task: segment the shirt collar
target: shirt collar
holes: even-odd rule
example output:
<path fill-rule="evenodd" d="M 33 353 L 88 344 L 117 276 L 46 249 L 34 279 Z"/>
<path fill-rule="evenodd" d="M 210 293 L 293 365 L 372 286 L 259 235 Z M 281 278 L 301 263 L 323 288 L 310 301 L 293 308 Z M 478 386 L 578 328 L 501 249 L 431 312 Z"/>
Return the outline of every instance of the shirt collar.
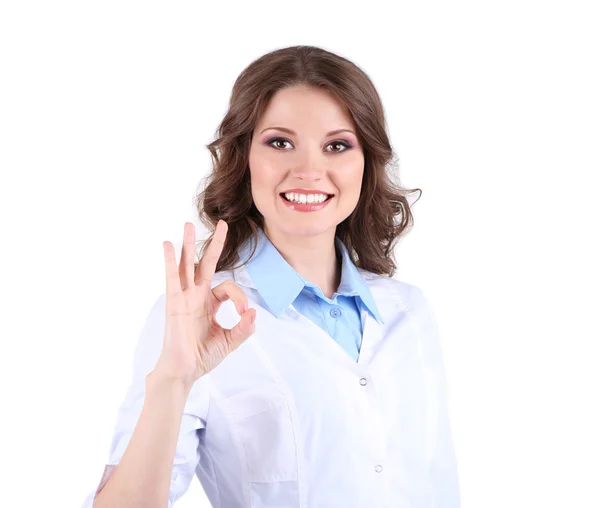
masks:
<path fill-rule="evenodd" d="M 319 296 L 324 297 L 321 289 L 303 277 L 289 265 L 265 234 L 263 230 L 259 227 L 258 232 L 259 239 L 256 251 L 251 259 L 245 267 L 247 274 L 274 316 L 279 317 L 293 302 L 306 286 Z M 341 279 L 337 293 L 346 296 L 357 296 L 375 318 L 384 324 L 367 284 L 352 261 L 346 247 L 336 235 L 335 244 L 342 256 Z M 241 260 L 245 261 L 250 254 L 251 242 L 247 241 L 239 250 Z"/>

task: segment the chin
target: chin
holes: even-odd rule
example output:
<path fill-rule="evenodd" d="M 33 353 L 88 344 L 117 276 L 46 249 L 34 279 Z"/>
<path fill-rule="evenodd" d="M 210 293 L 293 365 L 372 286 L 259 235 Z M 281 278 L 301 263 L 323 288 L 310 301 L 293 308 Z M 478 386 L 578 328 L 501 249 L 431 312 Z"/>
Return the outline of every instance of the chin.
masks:
<path fill-rule="evenodd" d="M 275 226 L 283 233 L 290 236 L 317 236 L 326 233 L 333 229 L 334 233 L 337 225 L 329 225 L 321 223 L 319 224 L 292 224 L 288 223 Z"/>

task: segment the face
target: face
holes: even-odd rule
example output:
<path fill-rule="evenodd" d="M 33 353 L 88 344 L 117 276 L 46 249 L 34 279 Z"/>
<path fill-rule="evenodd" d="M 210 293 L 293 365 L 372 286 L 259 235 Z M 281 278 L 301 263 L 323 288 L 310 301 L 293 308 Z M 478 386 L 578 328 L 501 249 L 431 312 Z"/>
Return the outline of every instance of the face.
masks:
<path fill-rule="evenodd" d="M 356 206 L 359 198 L 364 168 L 364 155 L 356 134 L 356 129 L 351 116 L 345 106 L 326 90 L 297 86 L 280 90 L 274 95 L 254 130 L 249 157 L 252 194 L 255 205 L 264 218 L 266 234 L 271 237 L 310 236 L 321 235 L 333 237 L 337 225 L 349 216 Z M 336 133 L 330 132 L 345 129 Z"/>

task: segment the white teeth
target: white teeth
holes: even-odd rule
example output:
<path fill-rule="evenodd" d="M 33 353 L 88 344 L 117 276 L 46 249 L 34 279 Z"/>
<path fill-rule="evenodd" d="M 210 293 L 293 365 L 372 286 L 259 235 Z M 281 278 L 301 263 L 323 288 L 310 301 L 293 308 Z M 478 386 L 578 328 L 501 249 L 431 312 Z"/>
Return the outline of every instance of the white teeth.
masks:
<path fill-rule="evenodd" d="M 327 200 L 328 196 L 323 194 L 308 194 L 310 195 L 295 193 L 287 193 L 283 195 L 285 195 L 286 199 L 290 201 L 302 204 L 311 203 L 321 203 Z"/>

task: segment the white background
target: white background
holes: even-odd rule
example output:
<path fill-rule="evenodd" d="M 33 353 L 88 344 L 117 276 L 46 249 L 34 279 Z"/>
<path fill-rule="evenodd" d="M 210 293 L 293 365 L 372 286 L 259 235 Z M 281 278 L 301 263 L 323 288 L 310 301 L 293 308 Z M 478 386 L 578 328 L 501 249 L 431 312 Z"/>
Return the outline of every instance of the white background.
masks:
<path fill-rule="evenodd" d="M 164 288 L 163 240 L 179 244 L 186 220 L 196 224 L 199 239 L 206 236 L 191 202 L 211 163 L 207 145 L 226 110 L 233 80 L 253 60 L 273 49 L 296 44 L 318 45 L 351 59 L 370 75 L 381 95 L 404 186 L 423 188 L 423 198 L 414 206 L 415 227 L 397 247 L 398 278 L 419 285 L 431 297 L 439 322 L 447 369 L 450 406 L 464 508 L 600 507 L 599 368 L 598 176 L 600 168 L 600 19 L 591 2 L 514 1 L 370 2 L 252 2 L 214 6 L 206 2 L 4 2 L 0 8 L 0 107 L 1 305 L 0 333 L 2 506 L 79 506 L 100 480 L 118 408 L 130 380 L 133 349 L 150 306 Z M 196 478 L 178 508 L 209 506 Z"/>

